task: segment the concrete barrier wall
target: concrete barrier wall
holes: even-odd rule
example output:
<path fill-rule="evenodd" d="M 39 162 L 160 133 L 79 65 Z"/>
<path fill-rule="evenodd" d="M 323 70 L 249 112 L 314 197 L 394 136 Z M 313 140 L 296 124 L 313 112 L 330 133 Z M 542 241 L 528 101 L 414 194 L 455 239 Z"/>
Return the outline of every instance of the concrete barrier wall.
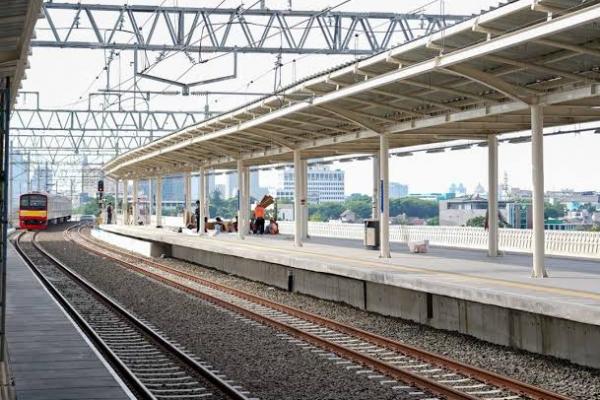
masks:
<path fill-rule="evenodd" d="M 600 353 L 597 349 L 600 338 L 600 326 L 583 323 L 519 310 L 384 284 L 303 269 L 221 253 L 162 243 L 155 243 L 103 231 L 93 230 L 93 236 L 114 245 L 146 255 L 165 252 L 173 257 L 283 289 L 343 303 L 372 312 L 413 321 L 440 329 L 455 331 L 497 344 L 564 359 L 585 366 L 600 368 Z"/>

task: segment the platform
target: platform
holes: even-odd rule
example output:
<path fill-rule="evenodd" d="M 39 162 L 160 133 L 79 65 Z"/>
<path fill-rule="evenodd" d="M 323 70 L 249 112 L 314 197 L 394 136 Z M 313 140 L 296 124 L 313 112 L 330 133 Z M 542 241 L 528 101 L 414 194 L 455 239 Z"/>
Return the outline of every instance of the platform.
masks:
<path fill-rule="evenodd" d="M 135 398 L 97 351 L 91 345 L 63 310 L 44 287 L 13 248 L 9 246 L 7 265 L 7 310 L 6 327 L 10 366 L 18 400 L 89 399 L 131 399 Z"/>
<path fill-rule="evenodd" d="M 294 291 L 327 299 L 344 302 L 371 311 L 412 320 L 439 328 L 459 331 L 492 342 L 568 359 L 583 365 L 600 367 L 600 353 L 595 345 L 600 341 L 600 262 L 554 258 L 546 259 L 550 277 L 546 279 L 530 279 L 531 256 L 512 254 L 491 258 L 481 251 L 434 248 L 427 254 L 410 254 L 404 245 L 392 246 L 392 259 L 378 259 L 378 252 L 364 249 L 359 241 L 336 239 L 309 239 L 302 248 L 295 248 L 291 238 L 249 235 L 242 241 L 234 234 L 222 234 L 215 237 L 200 237 L 165 229 L 112 225 L 103 225 L 95 235 L 114 244 L 155 256 L 163 253 L 286 289 L 292 281 Z M 570 346 L 575 341 L 579 346 Z"/>

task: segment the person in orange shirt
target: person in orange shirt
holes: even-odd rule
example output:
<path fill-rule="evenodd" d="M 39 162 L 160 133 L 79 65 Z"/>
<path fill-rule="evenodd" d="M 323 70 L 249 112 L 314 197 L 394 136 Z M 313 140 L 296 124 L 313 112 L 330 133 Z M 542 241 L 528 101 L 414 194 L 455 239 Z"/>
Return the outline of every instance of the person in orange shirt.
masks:
<path fill-rule="evenodd" d="M 255 208 L 256 225 L 256 229 L 257 233 L 264 234 L 265 220 L 264 221 L 265 212 L 265 208 L 258 204 Z"/>

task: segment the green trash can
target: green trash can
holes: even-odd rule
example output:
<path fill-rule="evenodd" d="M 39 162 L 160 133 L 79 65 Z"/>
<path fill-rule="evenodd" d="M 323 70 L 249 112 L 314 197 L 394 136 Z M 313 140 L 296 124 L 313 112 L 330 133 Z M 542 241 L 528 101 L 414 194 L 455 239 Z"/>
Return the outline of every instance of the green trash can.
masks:
<path fill-rule="evenodd" d="M 380 246 L 380 227 L 379 220 L 375 219 L 365 219 L 364 222 L 364 245 L 366 249 L 373 250 L 379 250 Z"/>

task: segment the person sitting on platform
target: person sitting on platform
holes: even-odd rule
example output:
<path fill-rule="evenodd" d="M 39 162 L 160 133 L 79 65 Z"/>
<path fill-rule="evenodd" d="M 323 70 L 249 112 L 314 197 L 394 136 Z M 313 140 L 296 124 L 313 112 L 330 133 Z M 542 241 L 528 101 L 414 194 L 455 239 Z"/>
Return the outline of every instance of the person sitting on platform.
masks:
<path fill-rule="evenodd" d="M 272 234 L 274 235 L 279 233 L 279 230 L 277 222 L 272 218 L 270 218 L 269 223 L 269 224 L 266 229 L 266 233 L 268 234 Z"/>
<path fill-rule="evenodd" d="M 217 234 L 221 232 L 225 231 L 225 225 L 221 217 L 216 217 L 215 223 L 214 225 L 215 233 Z"/>

